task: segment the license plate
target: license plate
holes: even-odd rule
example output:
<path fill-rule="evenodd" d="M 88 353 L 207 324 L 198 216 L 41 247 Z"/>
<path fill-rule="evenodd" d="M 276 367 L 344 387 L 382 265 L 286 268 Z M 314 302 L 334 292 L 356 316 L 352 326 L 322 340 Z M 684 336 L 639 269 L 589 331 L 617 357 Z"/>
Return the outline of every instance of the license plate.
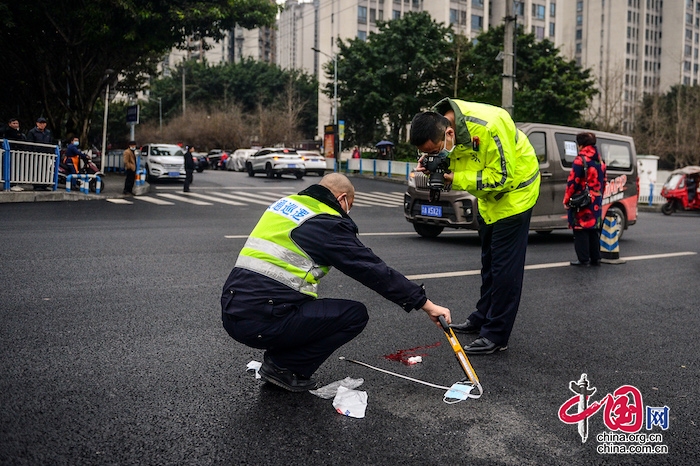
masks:
<path fill-rule="evenodd" d="M 178 172 L 168 172 L 168 175 L 171 177 L 179 177 L 180 175 L 180 173 Z"/>
<path fill-rule="evenodd" d="M 288 164 L 288 168 L 296 168 L 296 164 Z"/>
<path fill-rule="evenodd" d="M 441 217 L 442 215 L 442 206 L 428 205 L 421 205 L 421 215 L 433 217 Z"/>

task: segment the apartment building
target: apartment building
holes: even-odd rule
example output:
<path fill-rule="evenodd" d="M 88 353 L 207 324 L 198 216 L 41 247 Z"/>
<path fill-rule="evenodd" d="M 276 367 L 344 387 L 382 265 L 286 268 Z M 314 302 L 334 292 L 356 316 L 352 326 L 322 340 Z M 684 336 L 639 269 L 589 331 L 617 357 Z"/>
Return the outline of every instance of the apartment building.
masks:
<path fill-rule="evenodd" d="M 437 22 L 452 26 L 458 33 L 474 38 L 494 24 L 500 24 L 505 14 L 505 0 L 287 0 L 278 22 L 279 65 L 285 68 L 301 69 L 317 77 L 322 89 L 326 87 L 328 80 L 323 71 L 323 65 L 332 60 L 337 52 L 336 41 L 355 38 L 366 40 L 370 33 L 377 31 L 376 21 L 400 18 L 408 12 L 428 12 Z M 555 41 L 559 33 L 557 4 L 555 0 L 529 0 L 515 3 L 518 22 L 541 39 L 546 38 Z M 319 91 L 319 138 L 324 125 L 335 122 L 333 99 Z M 312 48 L 319 49 L 318 53 L 312 52 Z M 561 3 L 568 0 L 557 0 Z"/>

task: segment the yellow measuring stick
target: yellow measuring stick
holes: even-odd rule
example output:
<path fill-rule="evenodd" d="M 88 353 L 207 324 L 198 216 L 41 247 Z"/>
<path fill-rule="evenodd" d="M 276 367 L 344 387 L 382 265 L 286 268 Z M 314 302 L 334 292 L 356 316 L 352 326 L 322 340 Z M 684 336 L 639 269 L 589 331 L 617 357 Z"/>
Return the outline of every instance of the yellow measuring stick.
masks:
<path fill-rule="evenodd" d="M 467 377 L 474 386 L 478 385 L 479 381 L 477 375 L 472 366 L 467 356 L 452 330 L 446 322 L 444 317 L 440 316 L 439 321 L 442 327 L 459 363 Z"/>

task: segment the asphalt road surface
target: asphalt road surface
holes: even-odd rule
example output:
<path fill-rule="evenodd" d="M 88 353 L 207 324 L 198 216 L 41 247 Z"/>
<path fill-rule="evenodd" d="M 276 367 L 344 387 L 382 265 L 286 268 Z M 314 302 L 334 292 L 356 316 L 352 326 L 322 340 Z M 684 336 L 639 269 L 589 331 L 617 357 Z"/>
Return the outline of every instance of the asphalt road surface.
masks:
<path fill-rule="evenodd" d="M 361 378 L 369 401 L 364 419 L 341 416 L 329 401 L 307 393 L 292 394 L 263 383 L 245 370 L 249 360 L 261 361 L 263 353 L 232 341 L 221 326 L 219 297 L 222 286 L 247 236 L 271 197 L 301 190 L 318 178 L 268 180 L 239 173 L 195 173 L 191 202 L 182 200 L 181 185 L 157 184 L 146 199 L 0 204 L 0 356 L 0 464 L 16 465 L 189 464 L 312 465 L 427 465 L 470 464 L 483 465 L 698 464 L 698 351 L 700 260 L 697 236 L 700 215 L 644 213 L 620 242 L 620 255 L 627 263 L 579 270 L 566 264 L 575 257 L 570 231 L 530 236 L 521 308 L 507 352 L 470 358 L 485 390 L 481 399 L 445 404 L 442 391 L 337 359 L 342 356 L 446 387 L 464 378 L 443 333 L 420 311 L 408 313 L 334 270 L 321 283 L 321 296 L 358 299 L 370 308 L 370 321 L 364 333 L 335 353 L 316 373 L 322 385 L 348 377 Z M 432 241 L 418 237 L 402 216 L 402 185 L 356 178 L 359 203 L 351 210 L 364 242 L 396 269 L 426 286 L 429 298 L 452 309 L 454 321 L 463 321 L 472 310 L 479 293 L 479 242 L 474 232 L 447 232 Z M 588 417 L 588 439 L 583 443 L 578 424 L 565 424 L 558 416 L 560 406 L 577 395 L 569 387 L 585 373 L 595 390 L 587 404 L 600 403 L 600 409 Z M 424 362 L 409 366 L 387 356 L 421 354 Z M 607 437 L 605 433 L 621 426 L 638 435 L 624 439 Z M 621 447 L 636 451 L 654 448 L 668 453 L 618 453 Z M 472 338 L 458 336 L 464 345 Z"/>

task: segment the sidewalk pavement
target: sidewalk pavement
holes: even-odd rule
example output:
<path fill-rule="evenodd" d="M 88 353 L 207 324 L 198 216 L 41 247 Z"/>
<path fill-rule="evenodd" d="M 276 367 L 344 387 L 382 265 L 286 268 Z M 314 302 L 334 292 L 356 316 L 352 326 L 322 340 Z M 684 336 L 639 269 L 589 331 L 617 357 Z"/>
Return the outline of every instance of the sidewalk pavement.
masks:
<path fill-rule="evenodd" d="M 55 191 L 43 190 L 34 190 L 33 185 L 18 185 L 23 191 L 0 191 L 0 203 L 29 202 L 64 201 L 71 201 L 92 200 L 112 198 L 120 198 L 129 197 L 123 194 L 125 177 L 124 173 L 109 172 L 103 176 L 103 187 L 99 194 L 92 193 L 86 194 L 74 189 L 69 192 L 64 188 L 59 188 Z M 136 196 L 148 193 L 151 187 L 147 182 L 140 186 L 135 186 L 133 190 Z"/>

